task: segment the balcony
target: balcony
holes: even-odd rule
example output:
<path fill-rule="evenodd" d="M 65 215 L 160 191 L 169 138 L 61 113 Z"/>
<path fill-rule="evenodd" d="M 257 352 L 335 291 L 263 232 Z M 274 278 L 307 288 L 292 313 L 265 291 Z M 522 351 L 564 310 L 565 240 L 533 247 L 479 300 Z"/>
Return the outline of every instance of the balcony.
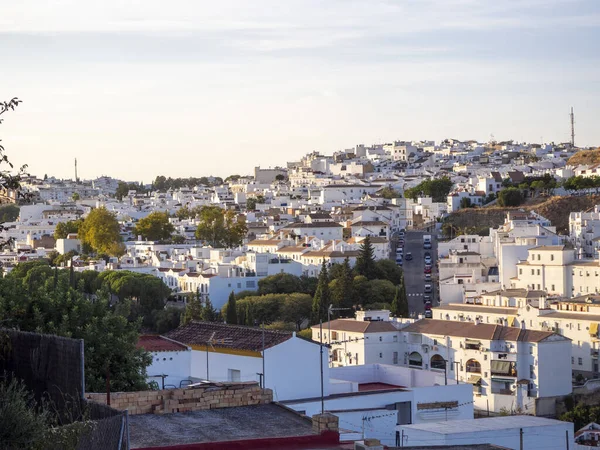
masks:
<path fill-rule="evenodd" d="M 598 359 L 599 354 L 599 350 L 597 349 L 591 349 L 590 352 L 592 358 L 597 359 Z"/>
<path fill-rule="evenodd" d="M 516 378 L 517 376 L 516 363 L 514 362 L 503 360 L 491 360 L 491 376 L 496 378 L 509 379 Z"/>
<path fill-rule="evenodd" d="M 503 395 L 512 396 L 514 395 L 514 391 L 510 389 L 496 389 L 492 388 L 491 393 L 497 395 Z"/>

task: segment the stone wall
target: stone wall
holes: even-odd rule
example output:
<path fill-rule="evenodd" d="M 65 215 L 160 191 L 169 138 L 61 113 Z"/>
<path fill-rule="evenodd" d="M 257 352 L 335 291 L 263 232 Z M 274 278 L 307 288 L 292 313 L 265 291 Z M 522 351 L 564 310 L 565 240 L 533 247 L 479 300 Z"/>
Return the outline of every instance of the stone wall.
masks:
<path fill-rule="evenodd" d="M 273 395 L 271 389 L 261 389 L 257 383 L 251 383 L 224 383 L 184 389 L 174 389 L 154 391 L 120 392 L 111 393 L 111 407 L 121 410 L 127 409 L 130 414 L 160 414 L 243 406 L 272 403 Z M 85 398 L 101 403 L 106 403 L 106 393 L 87 393 Z"/>

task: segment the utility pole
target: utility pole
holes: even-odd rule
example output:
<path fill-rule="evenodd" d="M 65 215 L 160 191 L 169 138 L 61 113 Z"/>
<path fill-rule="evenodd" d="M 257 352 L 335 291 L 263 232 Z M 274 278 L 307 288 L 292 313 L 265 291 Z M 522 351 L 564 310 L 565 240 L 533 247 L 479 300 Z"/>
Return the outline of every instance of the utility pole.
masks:
<path fill-rule="evenodd" d="M 458 370 L 460 362 L 458 361 L 454 361 L 453 363 L 455 366 L 455 373 L 456 383 L 458 386 L 459 382 Z"/>
<path fill-rule="evenodd" d="M 565 430 L 566 436 L 566 450 L 569 450 L 569 437 L 568 430 Z"/>
<path fill-rule="evenodd" d="M 523 430 L 524 429 L 520 428 L 520 450 L 523 450 L 524 449 L 523 442 Z"/>
<path fill-rule="evenodd" d="M 571 143 L 572 147 L 575 147 L 575 142 L 574 117 L 574 111 L 572 106 L 571 108 L 570 118 L 571 128 Z"/>
<path fill-rule="evenodd" d="M 321 414 L 324 414 L 324 383 L 323 376 L 324 378 L 323 369 L 323 336 L 322 319 L 320 319 L 320 371 L 321 393 Z"/>
<path fill-rule="evenodd" d="M 265 379 L 266 378 L 265 373 L 265 333 L 264 322 L 262 325 L 262 376 L 261 381 L 262 379 L 262 385 L 263 389 L 266 388 Z"/>

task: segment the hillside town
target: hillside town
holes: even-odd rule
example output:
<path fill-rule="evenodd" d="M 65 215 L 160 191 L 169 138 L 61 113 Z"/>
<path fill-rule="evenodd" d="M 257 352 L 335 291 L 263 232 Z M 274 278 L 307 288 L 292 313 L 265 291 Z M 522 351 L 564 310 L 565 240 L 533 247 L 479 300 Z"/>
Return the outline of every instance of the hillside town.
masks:
<path fill-rule="evenodd" d="M 176 179 L 159 176 L 150 185 L 105 176 L 90 180 L 74 179 L 22 176 L 18 190 L 4 190 L 1 264 L 4 275 L 2 290 L 20 289 L 2 301 L 2 319 L 10 329 L 89 339 L 83 328 L 70 329 L 84 304 L 105 305 L 107 315 L 123 315 L 131 326 L 129 355 L 137 355 L 132 375 L 117 365 L 126 355 L 118 348 L 86 350 L 86 370 L 95 377 L 82 388 L 87 402 L 103 403 L 126 412 L 129 448 L 173 448 L 180 443 L 195 445 L 244 439 L 280 439 L 280 448 L 292 448 L 287 436 L 266 425 L 286 423 L 305 439 L 303 448 L 454 448 L 518 448 L 583 449 L 599 443 L 600 258 L 599 164 L 576 162 L 597 150 L 577 148 L 573 145 L 445 140 L 358 146 L 329 155 L 313 152 L 280 168 L 255 168 L 251 175 Z M 567 227 L 559 228 L 535 209 L 542 202 L 565 197 L 585 197 L 592 202 L 586 210 L 560 210 Z M 207 432 L 178 433 L 168 415 L 193 423 L 213 420 L 225 429 L 248 429 L 246 433 L 216 438 Z M 457 212 L 500 211 L 503 220 L 486 228 L 481 222 L 462 228 L 451 225 Z M 251 406 L 261 427 L 218 413 L 224 408 L 241 411 Z M 56 292 L 76 303 L 58 306 Z M 32 300 L 16 300 L 21 291 Z"/>

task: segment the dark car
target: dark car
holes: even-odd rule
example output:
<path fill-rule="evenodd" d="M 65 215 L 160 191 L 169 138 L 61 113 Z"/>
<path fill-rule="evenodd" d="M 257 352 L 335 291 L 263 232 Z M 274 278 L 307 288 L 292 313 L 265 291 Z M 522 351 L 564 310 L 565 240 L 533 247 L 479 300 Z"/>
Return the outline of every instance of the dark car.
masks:
<path fill-rule="evenodd" d="M 413 257 L 411 252 L 407 252 L 405 256 L 405 259 L 408 261 L 413 259 Z"/>
<path fill-rule="evenodd" d="M 429 309 L 430 310 L 425 310 L 425 318 L 428 319 L 432 319 L 433 315 L 431 310 Z"/>
<path fill-rule="evenodd" d="M 431 295 L 427 294 L 426 293 L 423 297 L 424 301 L 424 303 L 431 303 Z"/>
<path fill-rule="evenodd" d="M 432 270 L 432 267 L 430 265 L 426 265 L 424 268 L 424 273 L 427 274 L 431 274 Z"/>
<path fill-rule="evenodd" d="M 424 280 L 427 282 L 431 282 L 432 280 L 431 274 L 430 273 L 426 273 L 424 276 Z"/>
<path fill-rule="evenodd" d="M 425 310 L 431 310 L 432 305 L 431 302 L 429 302 L 425 303 L 425 307 L 424 305 Z"/>
<path fill-rule="evenodd" d="M 432 285 L 430 284 L 425 284 L 424 289 L 424 293 L 426 293 L 427 294 L 432 292 Z"/>

